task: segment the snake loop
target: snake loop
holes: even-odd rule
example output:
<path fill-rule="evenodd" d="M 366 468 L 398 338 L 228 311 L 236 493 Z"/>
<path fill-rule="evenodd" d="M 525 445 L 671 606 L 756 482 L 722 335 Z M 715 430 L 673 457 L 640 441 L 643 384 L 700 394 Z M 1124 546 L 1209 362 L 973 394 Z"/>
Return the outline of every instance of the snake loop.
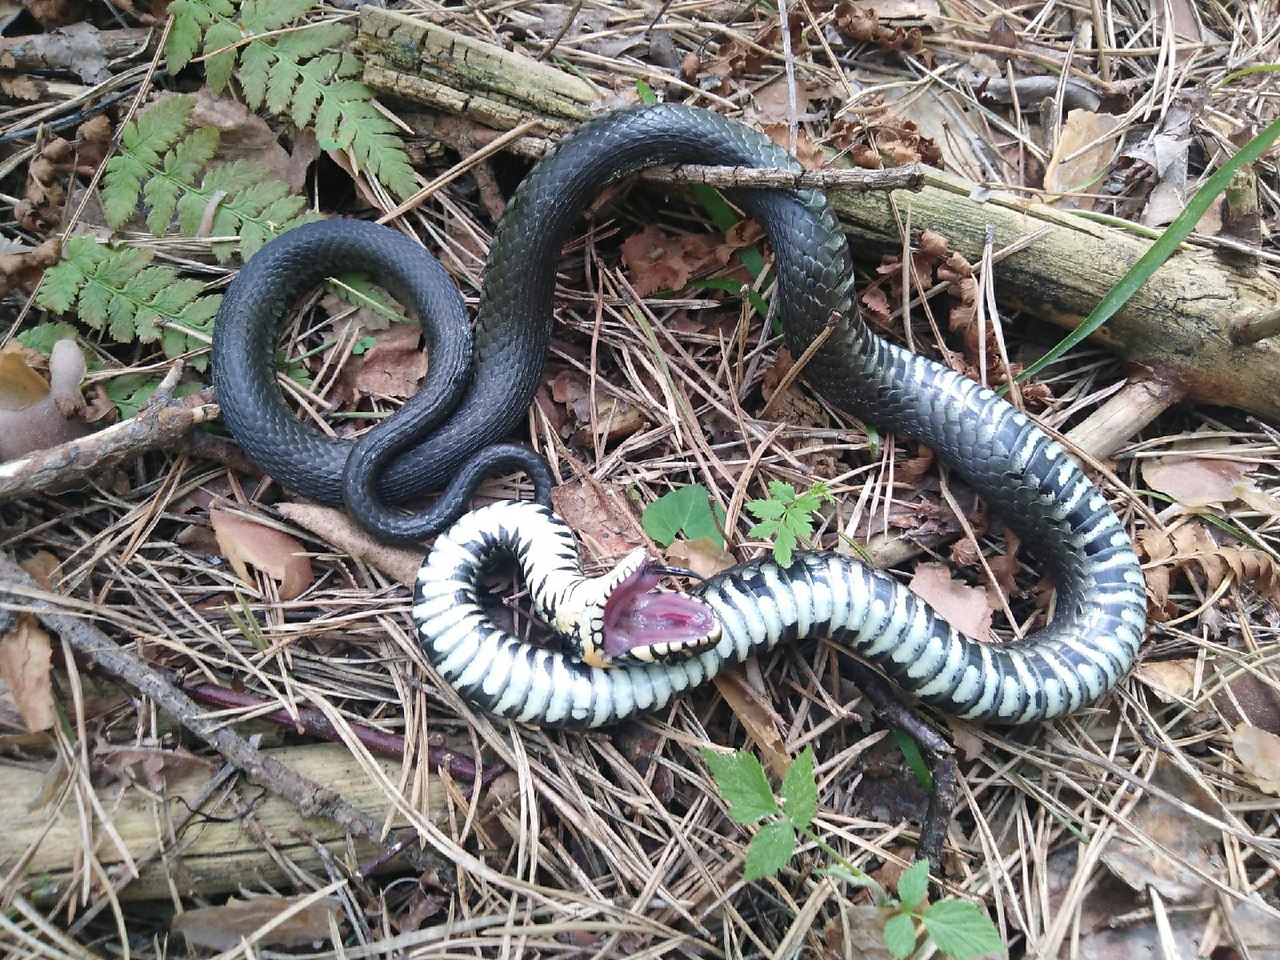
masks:
<path fill-rule="evenodd" d="M 529 507 L 467 514 L 436 544 L 417 583 L 414 613 L 425 650 L 444 675 L 485 707 L 505 716 L 547 724 L 600 725 L 657 706 L 755 650 L 802 636 L 827 635 L 842 641 L 912 693 L 960 716 L 1021 723 L 1077 709 L 1101 696 L 1129 668 L 1146 626 L 1143 579 L 1127 535 L 1101 495 L 1064 451 L 1023 415 L 988 390 L 936 363 L 878 338 L 856 316 L 849 251 L 835 216 L 819 191 L 741 189 L 731 194 L 772 240 L 780 321 L 788 348 L 799 357 L 822 335 L 804 374 L 831 404 L 925 443 L 977 490 L 1042 562 L 1058 588 L 1052 623 L 1014 646 L 992 647 L 964 638 L 891 578 L 829 555 L 806 555 L 785 569 L 766 561 L 739 565 L 694 591 L 715 612 L 723 629 L 717 646 L 681 664 L 603 669 L 514 643 L 478 614 L 473 578 L 499 551 L 538 557 L 523 539 Z M 514 195 L 491 245 L 475 329 L 475 361 L 470 381 L 449 366 L 440 397 L 456 388 L 461 398 L 424 441 L 411 430 L 374 452 L 389 464 L 374 481 L 347 484 L 347 507 L 363 523 L 390 539 L 415 539 L 439 527 L 440 517 L 382 515 L 373 499 L 400 502 L 439 486 L 522 419 L 542 372 L 550 334 L 557 256 L 573 224 L 606 184 L 650 165 L 683 162 L 797 169 L 797 162 L 765 137 L 741 125 L 695 108 L 659 104 L 603 117 L 583 125 L 533 168 Z M 330 446 L 314 466 L 311 452 L 263 425 L 283 403 L 270 400 L 270 334 L 254 335 L 257 358 L 246 362 L 232 342 L 248 328 L 274 324 L 289 273 L 305 268 L 335 269 L 337 260 L 304 244 L 275 265 L 286 277 L 258 274 L 252 291 L 229 291 L 215 331 L 215 378 L 221 403 L 245 403 L 233 431 L 260 431 L 281 448 L 271 471 L 287 484 L 320 499 L 340 499 L 343 471 L 361 472 Z M 240 279 L 282 241 L 276 240 L 256 256 Z M 397 272 L 413 272 L 391 253 Z"/>

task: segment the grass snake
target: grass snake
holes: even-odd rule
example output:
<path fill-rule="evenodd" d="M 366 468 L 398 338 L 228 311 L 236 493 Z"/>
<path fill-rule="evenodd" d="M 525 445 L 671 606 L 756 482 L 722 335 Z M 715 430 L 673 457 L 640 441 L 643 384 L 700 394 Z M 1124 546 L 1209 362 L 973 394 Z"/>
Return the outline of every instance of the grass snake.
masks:
<path fill-rule="evenodd" d="M 475 703 L 500 715 L 549 725 L 596 726 L 659 707 L 750 652 L 799 637 L 825 635 L 842 642 L 908 692 L 957 716 L 1022 723 L 1068 712 L 1094 701 L 1119 680 L 1136 656 L 1145 625 L 1144 582 L 1128 537 L 1103 497 L 1066 453 L 1023 415 L 983 386 L 876 336 L 857 316 L 847 241 L 820 191 L 739 189 L 731 196 L 765 228 L 774 249 L 779 320 L 792 355 L 802 356 L 818 336 L 826 337 L 807 362 L 805 376 L 831 404 L 927 444 L 980 493 L 1043 563 L 1058 589 L 1051 623 L 1013 645 L 992 646 L 966 639 L 891 577 L 832 554 L 802 554 L 785 570 L 770 560 L 741 564 L 700 585 L 693 593 L 714 612 L 722 628 L 715 646 L 681 662 L 605 668 L 522 642 L 497 628 L 479 605 L 477 577 L 500 554 L 516 555 L 532 580 L 545 576 L 538 564 L 575 562 L 573 538 L 542 505 L 497 505 L 462 516 L 434 547 L 415 586 L 414 614 L 423 648 L 444 677 Z M 678 162 L 798 169 L 796 160 L 761 134 L 703 110 L 660 104 L 613 114 L 585 123 L 536 165 L 515 192 L 490 248 L 474 335 L 474 366 L 468 380 L 465 349 L 442 347 L 443 331 L 466 326 L 456 318 L 431 332 L 432 373 L 398 428 L 393 417 L 354 446 L 330 441 L 304 448 L 278 425 L 287 411 L 271 381 L 272 330 L 286 303 L 322 274 L 354 265 L 341 253 L 315 243 L 331 236 L 405 302 L 417 303 L 423 252 L 389 231 L 350 222 L 293 230 L 255 256 L 227 295 L 214 332 L 215 385 L 232 431 L 272 450 L 276 478 L 318 500 L 341 502 L 370 529 L 392 539 L 421 539 L 438 531 L 459 509 L 475 479 L 466 467 L 523 419 L 543 367 L 551 328 L 556 260 L 571 227 L 606 184 L 650 165 Z M 405 516 L 390 506 L 441 486 L 462 473 L 447 509 Z M 524 465 L 518 448 L 501 447 L 490 466 Z M 391 238 L 375 256 L 363 248 L 369 230 Z M 294 235 L 303 235 L 280 261 L 272 249 Z M 546 473 L 534 479 L 541 501 L 550 483 Z M 419 441 L 423 424 L 436 425 L 429 438 Z"/>

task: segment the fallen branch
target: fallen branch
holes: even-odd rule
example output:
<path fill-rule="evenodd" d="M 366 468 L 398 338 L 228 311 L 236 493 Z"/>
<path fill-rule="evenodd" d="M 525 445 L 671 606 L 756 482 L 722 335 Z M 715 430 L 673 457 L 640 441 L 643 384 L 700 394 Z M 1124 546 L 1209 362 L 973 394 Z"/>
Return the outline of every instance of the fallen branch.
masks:
<path fill-rule="evenodd" d="M 171 446 L 199 426 L 218 418 L 218 409 L 211 388 L 185 398 L 174 397 L 170 391 L 160 391 L 134 416 L 88 436 L 36 452 L 24 458 L 0 464 L 0 502 L 21 498 L 82 483 L 109 467 L 150 450 Z"/>
<path fill-rule="evenodd" d="M 383 821 L 351 805 L 334 790 L 299 773 L 276 758 L 264 753 L 231 730 L 221 718 L 209 716 L 196 702 L 169 682 L 162 673 L 125 651 L 86 619 L 59 611 L 39 585 L 9 558 L 0 554 L 0 584 L 11 604 L 21 598 L 24 611 L 36 616 L 46 628 L 66 641 L 77 653 L 107 675 L 132 687 L 213 749 L 249 779 L 289 802 L 304 818 L 318 818 L 338 825 L 354 837 L 382 845 Z M 419 870 L 439 866 L 425 852 L 410 846 L 400 851 L 407 861 Z"/>

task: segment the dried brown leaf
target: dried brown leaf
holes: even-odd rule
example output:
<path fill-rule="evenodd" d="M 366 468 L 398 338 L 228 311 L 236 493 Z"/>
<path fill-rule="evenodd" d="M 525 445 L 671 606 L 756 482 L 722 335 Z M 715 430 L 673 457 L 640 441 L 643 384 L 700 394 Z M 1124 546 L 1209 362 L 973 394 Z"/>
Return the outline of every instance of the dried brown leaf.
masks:
<path fill-rule="evenodd" d="M 92 759 L 97 771 L 107 777 L 106 782 L 117 782 L 127 784 L 141 782 L 149 789 L 157 793 L 162 791 L 166 785 L 194 768 L 208 766 L 208 762 L 183 748 L 169 749 L 112 745 L 104 741 L 97 741 L 94 747 Z"/>
<path fill-rule="evenodd" d="M 242 939 L 248 939 L 251 943 L 287 947 L 300 947 L 329 940 L 332 920 L 340 911 L 340 903 L 334 898 L 324 898 L 296 909 L 303 899 L 268 896 L 245 900 L 230 900 L 224 905 L 187 910 L 175 918 L 170 928 L 172 932 L 182 934 L 190 947 L 203 947 L 214 950 L 228 950 L 240 945 Z M 286 919 L 276 922 L 280 916 L 293 909 Z M 267 924 L 273 924 L 271 929 L 260 932 Z"/>
<path fill-rule="evenodd" d="M 1228 503 L 1238 498 L 1237 486 L 1252 466 L 1245 462 L 1228 459 L 1216 453 L 1212 456 L 1178 453 L 1142 461 L 1142 476 L 1148 485 L 1192 509 Z"/>
<path fill-rule="evenodd" d="M 1195 689 L 1196 673 L 1196 661 L 1191 659 L 1163 661 L 1142 661 L 1134 674 L 1146 684 L 1161 701 L 1168 703 L 1189 697 Z"/>
<path fill-rule="evenodd" d="M 1263 792 L 1280 795 L 1280 736 L 1247 724 L 1241 723 L 1235 727 L 1232 733 L 1232 747 L 1250 779 Z"/>
<path fill-rule="evenodd" d="M 909 586 L 912 591 L 923 598 L 955 628 L 968 636 L 985 642 L 991 640 L 991 625 L 992 613 L 985 589 L 968 585 L 952 577 L 950 569 L 943 563 L 923 563 L 918 565 Z"/>
<path fill-rule="evenodd" d="M 13 629 L 0 639 L 0 673 L 29 732 L 36 732 L 51 729 L 56 721 L 57 713 L 52 691 L 52 645 L 50 637 L 32 616 L 20 616 Z"/>
<path fill-rule="evenodd" d="M 374 343 L 364 354 L 353 381 L 356 390 L 368 396 L 402 398 L 412 396 L 417 390 L 428 369 L 428 356 L 421 343 L 422 328 L 410 324 L 398 323 L 372 334 Z"/>
<path fill-rule="evenodd" d="M 1149 592 L 1158 611 L 1168 603 L 1172 574 L 1178 572 L 1198 578 L 1207 591 L 1213 592 L 1229 577 L 1237 583 L 1248 583 L 1261 594 L 1275 601 L 1280 601 L 1280 565 L 1266 552 L 1253 548 L 1218 544 L 1204 525 L 1196 520 L 1181 525 L 1170 531 L 1147 529 L 1139 531 L 1136 537 L 1136 546 L 1150 564 L 1146 571 Z"/>
<path fill-rule="evenodd" d="M 1102 855 L 1102 860 L 1114 874 L 1136 891 L 1145 892 L 1149 885 L 1168 900 L 1179 903 L 1197 899 L 1209 889 L 1203 875 L 1214 876 L 1222 871 L 1221 838 L 1216 829 L 1175 804 L 1148 792 L 1133 808 L 1128 821 L 1134 837 L 1119 834 Z M 1198 784 L 1172 762 L 1162 761 L 1151 778 L 1152 783 L 1180 802 L 1213 816 L 1217 814 L 1217 802 L 1200 788 Z"/>
<path fill-rule="evenodd" d="M 302 544 L 293 536 L 245 516 L 215 506 L 210 508 L 209 515 L 220 549 L 240 578 L 252 586 L 256 582 L 249 571 L 249 566 L 259 570 L 278 583 L 277 593 L 281 600 L 294 600 L 310 586 L 314 578 L 311 560 Z"/>
<path fill-rule="evenodd" d="M 666 558 L 669 563 L 683 567 L 705 578 L 735 565 L 737 561 L 733 555 L 707 537 L 700 537 L 692 541 L 680 539 L 676 540 L 666 551 Z"/>
<path fill-rule="evenodd" d="M 781 731 L 787 729 L 787 725 L 763 693 L 763 684 L 752 683 L 748 673 L 749 667 L 745 665 L 740 668 L 723 671 L 715 676 L 714 681 L 718 691 L 733 713 L 746 729 L 750 738 L 755 741 L 772 771 L 779 777 L 783 776 L 791 764 L 791 757 Z"/>
<path fill-rule="evenodd" d="M 1117 147 L 1123 135 L 1120 119 L 1110 114 L 1101 114 L 1083 109 L 1073 109 L 1068 112 L 1059 133 L 1056 149 L 1045 170 L 1044 179 L 1045 191 L 1056 199 L 1066 198 L 1073 194 L 1090 191 L 1103 177 L 1114 161 Z"/>

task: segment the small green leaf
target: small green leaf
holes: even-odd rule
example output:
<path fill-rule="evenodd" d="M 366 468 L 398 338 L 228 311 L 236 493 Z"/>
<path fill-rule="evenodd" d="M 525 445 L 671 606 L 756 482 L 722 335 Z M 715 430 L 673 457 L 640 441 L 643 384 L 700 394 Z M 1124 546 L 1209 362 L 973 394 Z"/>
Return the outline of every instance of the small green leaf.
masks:
<path fill-rule="evenodd" d="M 635 82 L 637 94 L 641 103 L 648 105 L 652 105 L 658 102 L 656 94 L 651 86 L 641 78 L 637 78 Z"/>
<path fill-rule="evenodd" d="M 778 499 L 756 499 L 749 501 L 746 505 L 748 511 L 759 520 L 778 520 L 786 514 L 787 504 Z"/>
<path fill-rule="evenodd" d="M 717 519 L 718 511 L 714 512 L 706 488 L 700 484 L 693 484 L 670 491 L 645 508 L 642 515 L 642 524 L 647 534 L 664 547 L 670 545 L 681 532 L 689 541 L 708 536 L 718 547 L 724 548 L 724 540 Z"/>
<path fill-rule="evenodd" d="M 915 948 L 917 936 L 913 919 L 909 914 L 898 913 L 892 916 L 886 921 L 883 934 L 885 944 L 894 957 L 905 958 L 909 956 Z"/>
<path fill-rule="evenodd" d="M 1004 949 L 998 930 L 983 910 L 973 903 L 949 899 L 933 904 L 920 916 L 927 935 L 940 950 L 952 956 L 957 960 L 973 960 L 981 955 L 1002 953 Z"/>
<path fill-rule="evenodd" d="M 783 526 L 778 531 L 774 539 L 773 551 L 775 560 L 781 567 L 786 568 L 790 566 L 793 560 L 793 552 L 797 544 L 797 538 L 789 527 Z"/>
<path fill-rule="evenodd" d="M 738 823 L 750 824 L 781 813 L 762 766 L 755 756 L 744 750 L 722 753 L 703 747 L 701 753 L 711 772 L 721 794 L 729 805 L 729 816 Z"/>
<path fill-rule="evenodd" d="M 753 837 L 749 845 L 744 867 L 743 879 L 750 882 L 778 873 L 787 863 L 794 853 L 796 841 L 795 828 L 789 820 L 783 820 L 762 826 Z"/>
<path fill-rule="evenodd" d="M 200 4 L 189 0 L 175 0 L 168 6 L 168 12 L 173 18 L 172 24 L 164 49 L 166 65 L 171 75 L 176 74 L 188 64 L 199 47 L 202 18 L 208 14 Z"/>
<path fill-rule="evenodd" d="M 909 734 L 895 727 L 891 731 L 897 744 L 903 755 L 908 767 L 919 784 L 926 792 L 931 792 L 933 788 L 932 776 L 928 765 L 916 740 Z"/>
<path fill-rule="evenodd" d="M 783 779 L 779 791 L 782 797 L 784 813 L 793 822 L 797 829 L 804 830 L 810 825 L 817 811 L 817 791 L 814 775 L 814 756 L 812 747 L 806 747 L 792 762 Z"/>
<path fill-rule="evenodd" d="M 159 380 L 138 374 L 125 374 L 105 381 L 103 385 L 104 392 L 120 411 L 122 418 L 127 419 L 135 415 L 141 407 L 152 395 L 159 385 Z"/>
<path fill-rule="evenodd" d="M 904 911 L 911 912 L 915 910 L 923 900 L 928 888 L 929 876 L 929 865 L 927 860 L 918 860 L 900 876 L 897 887 L 898 895 Z"/>
<path fill-rule="evenodd" d="M 63 321 L 57 321 L 36 325 L 18 334 L 17 339 L 20 343 L 47 356 L 51 354 L 54 344 L 63 339 L 77 339 L 77 332 L 72 325 Z"/>
<path fill-rule="evenodd" d="M 351 353 L 358 356 L 362 355 L 375 345 L 377 341 L 373 336 L 365 336 L 356 341 L 351 348 Z"/>

